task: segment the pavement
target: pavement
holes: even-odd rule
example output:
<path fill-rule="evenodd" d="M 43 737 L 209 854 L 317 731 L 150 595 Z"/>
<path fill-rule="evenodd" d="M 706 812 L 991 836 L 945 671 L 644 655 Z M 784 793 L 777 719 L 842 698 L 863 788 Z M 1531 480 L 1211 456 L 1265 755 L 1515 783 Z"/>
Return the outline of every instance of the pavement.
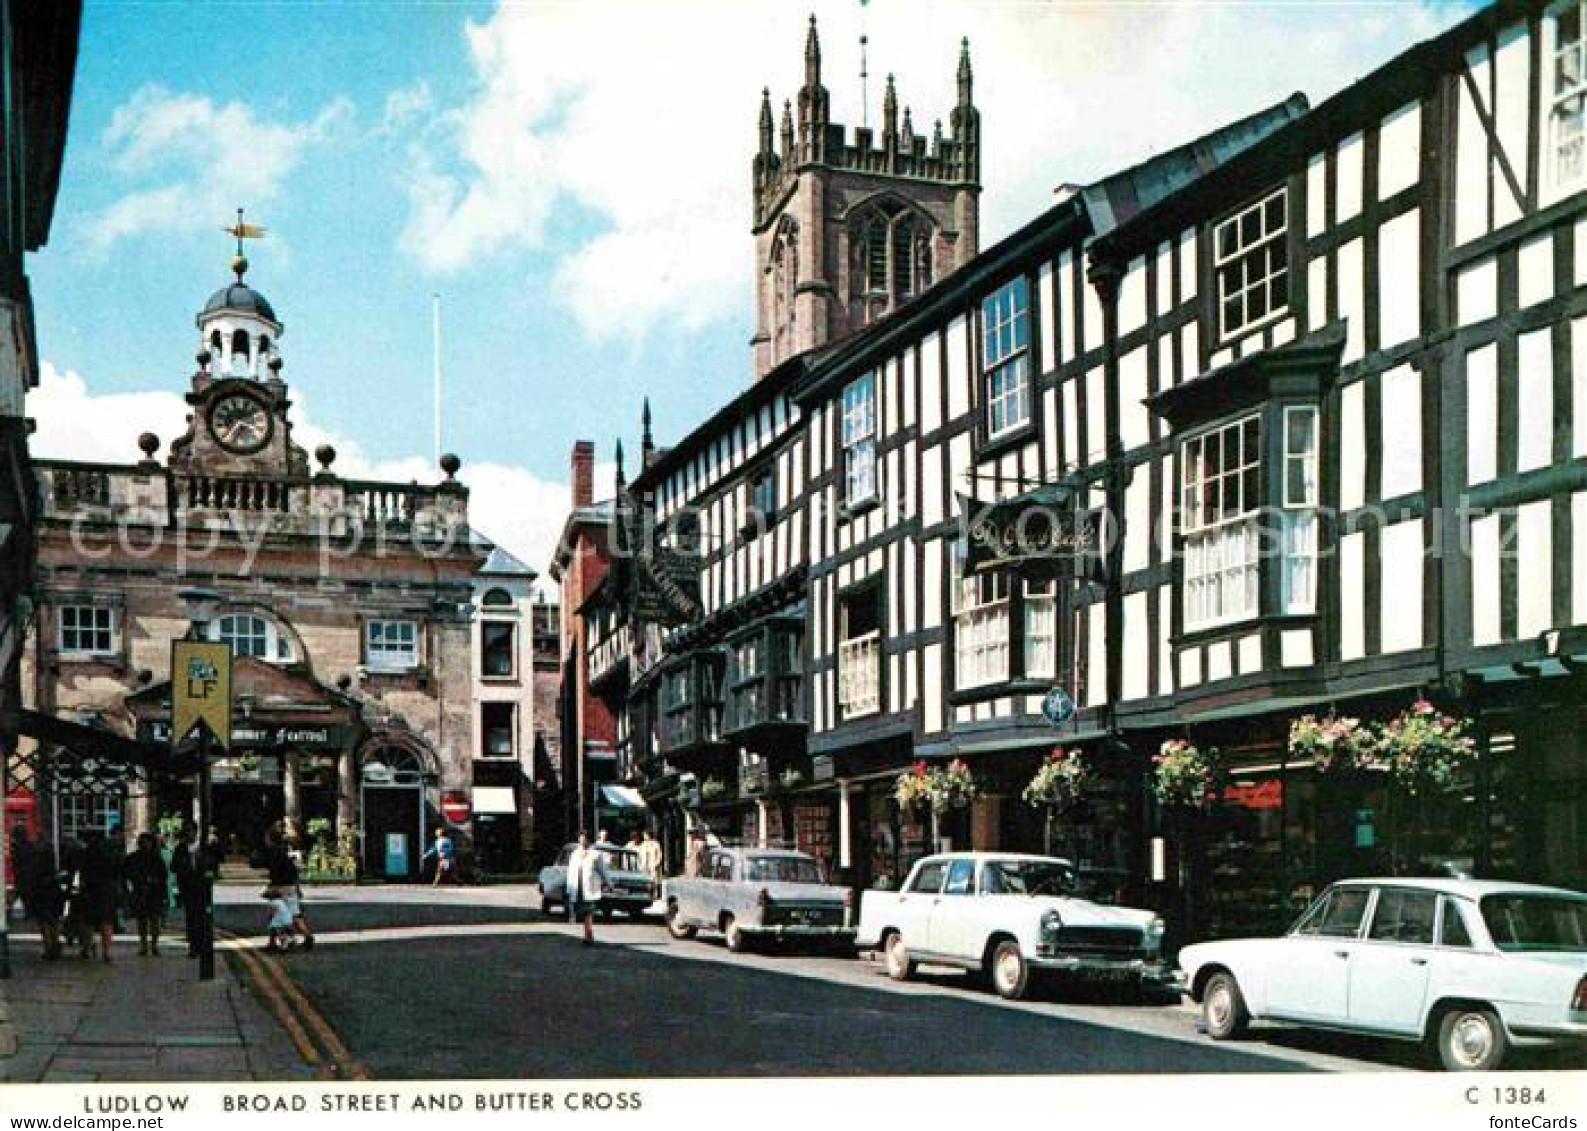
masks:
<path fill-rule="evenodd" d="M 13 917 L 10 923 L 11 978 L 0 982 L 0 1083 L 56 1083 L 174 1081 L 310 1080 L 317 1076 L 268 1008 L 253 980 L 240 978 L 232 963 L 218 956 L 214 981 L 199 981 L 197 961 L 186 958 L 187 944 L 179 931 L 164 938 L 159 957 L 139 957 L 136 936 L 117 935 L 109 963 L 69 955 L 51 963 L 42 960 L 40 943 L 32 922 Z"/>

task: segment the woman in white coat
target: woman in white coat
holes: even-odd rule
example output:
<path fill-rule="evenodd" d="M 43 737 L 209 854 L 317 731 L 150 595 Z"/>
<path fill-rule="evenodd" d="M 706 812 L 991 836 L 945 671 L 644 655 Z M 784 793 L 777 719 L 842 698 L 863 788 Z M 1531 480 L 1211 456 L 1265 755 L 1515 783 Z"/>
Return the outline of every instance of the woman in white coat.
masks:
<path fill-rule="evenodd" d="M 578 847 L 570 856 L 567 866 L 566 887 L 568 906 L 575 919 L 582 921 L 584 946 L 594 944 L 593 923 L 594 913 L 608 882 L 606 861 L 601 852 L 592 847 L 588 831 L 580 830 Z"/>

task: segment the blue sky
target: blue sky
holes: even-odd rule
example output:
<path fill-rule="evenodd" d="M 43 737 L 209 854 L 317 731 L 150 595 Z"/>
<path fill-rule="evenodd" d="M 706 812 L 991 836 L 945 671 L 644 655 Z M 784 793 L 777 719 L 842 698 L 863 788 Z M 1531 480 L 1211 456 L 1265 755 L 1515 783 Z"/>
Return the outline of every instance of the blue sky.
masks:
<path fill-rule="evenodd" d="M 605 459 L 619 433 L 632 452 L 642 397 L 651 395 L 661 443 L 684 434 L 747 381 L 752 289 L 748 188 L 760 87 L 791 98 L 800 82 L 804 19 L 818 13 L 835 118 L 859 120 L 858 34 L 871 38 L 871 113 L 889 71 L 920 126 L 948 112 L 959 36 L 971 37 L 985 137 L 983 247 L 1042 210 L 1058 183 L 1089 180 L 1303 89 L 1315 101 L 1471 10 L 1462 3 L 1058 4 L 892 0 L 777 3 L 147 3 L 88 2 L 65 171 L 51 242 L 31 263 L 46 383 L 29 405 L 40 424 L 36 453 L 134 461 L 137 432 L 177 433 L 196 340 L 192 315 L 225 277 L 230 244 L 221 230 L 239 204 L 272 235 L 250 249 L 251 278 L 287 323 L 281 345 L 303 442 L 334 441 L 345 473 L 430 478 L 431 293 L 442 294 L 447 446 L 463 457 L 481 526 L 540 568 L 563 513 L 568 448 L 575 437 L 595 438 Z"/>

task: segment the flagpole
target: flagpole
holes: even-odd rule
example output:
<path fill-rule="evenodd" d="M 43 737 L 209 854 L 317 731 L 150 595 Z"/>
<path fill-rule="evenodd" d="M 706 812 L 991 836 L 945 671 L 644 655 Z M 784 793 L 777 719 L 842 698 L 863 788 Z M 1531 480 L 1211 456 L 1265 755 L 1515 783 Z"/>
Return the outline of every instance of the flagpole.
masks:
<path fill-rule="evenodd" d="M 433 406 L 434 421 L 433 458 L 437 464 L 441 456 L 442 438 L 442 388 L 440 299 L 438 292 L 432 294 L 433 334 Z"/>

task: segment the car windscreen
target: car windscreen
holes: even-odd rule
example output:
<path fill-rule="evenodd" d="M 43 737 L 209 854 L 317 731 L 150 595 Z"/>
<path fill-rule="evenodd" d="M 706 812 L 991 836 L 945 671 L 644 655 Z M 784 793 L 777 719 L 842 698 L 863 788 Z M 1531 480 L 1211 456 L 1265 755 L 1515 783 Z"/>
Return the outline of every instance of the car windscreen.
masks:
<path fill-rule="evenodd" d="M 981 890 L 986 894 L 1016 894 L 1049 896 L 1069 894 L 1076 889 L 1078 882 L 1075 870 L 1065 862 L 1046 860 L 992 860 L 983 865 Z"/>
<path fill-rule="evenodd" d="M 819 884 L 823 882 L 816 862 L 810 858 L 780 857 L 750 857 L 747 862 L 746 877 L 750 882 L 776 882 L 798 884 Z"/>
<path fill-rule="evenodd" d="M 621 871 L 639 871 L 638 859 L 636 854 L 628 851 L 611 848 L 600 848 L 599 850 L 606 862 L 609 869 Z"/>
<path fill-rule="evenodd" d="M 1587 899 L 1559 896 L 1512 893 L 1485 896 L 1480 902 L 1482 916 L 1495 945 L 1502 951 L 1554 951 L 1587 952 Z"/>

